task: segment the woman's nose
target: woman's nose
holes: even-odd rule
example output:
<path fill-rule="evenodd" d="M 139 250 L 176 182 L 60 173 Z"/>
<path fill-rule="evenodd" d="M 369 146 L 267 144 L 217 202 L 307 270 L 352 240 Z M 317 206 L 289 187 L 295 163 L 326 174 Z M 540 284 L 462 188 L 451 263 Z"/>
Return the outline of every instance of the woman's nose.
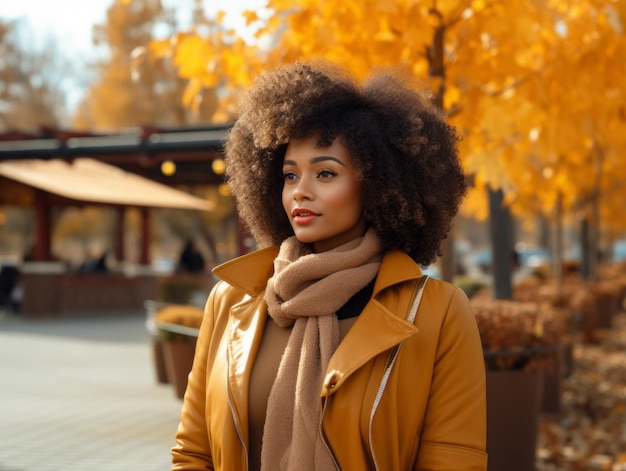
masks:
<path fill-rule="evenodd" d="M 299 201 L 299 200 L 310 199 L 314 198 L 308 184 L 304 178 L 301 178 L 298 183 L 294 189 L 293 196 L 294 200 Z"/>

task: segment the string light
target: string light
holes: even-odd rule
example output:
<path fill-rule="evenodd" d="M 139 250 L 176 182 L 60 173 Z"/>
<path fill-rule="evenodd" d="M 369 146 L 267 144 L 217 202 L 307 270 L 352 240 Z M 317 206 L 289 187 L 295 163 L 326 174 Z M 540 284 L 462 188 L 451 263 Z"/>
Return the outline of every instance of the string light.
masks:
<path fill-rule="evenodd" d="M 226 184 L 220 184 L 218 187 L 218 191 L 221 196 L 229 196 L 230 194 L 230 189 L 228 185 Z"/>
<path fill-rule="evenodd" d="M 176 171 L 176 165 L 173 161 L 169 160 L 167 160 L 162 162 L 161 167 L 161 171 L 165 176 L 169 176 L 173 175 Z"/>
<path fill-rule="evenodd" d="M 217 175 L 221 175 L 224 174 L 226 166 L 225 161 L 222 159 L 214 159 L 212 163 L 212 168 L 213 172 Z"/>

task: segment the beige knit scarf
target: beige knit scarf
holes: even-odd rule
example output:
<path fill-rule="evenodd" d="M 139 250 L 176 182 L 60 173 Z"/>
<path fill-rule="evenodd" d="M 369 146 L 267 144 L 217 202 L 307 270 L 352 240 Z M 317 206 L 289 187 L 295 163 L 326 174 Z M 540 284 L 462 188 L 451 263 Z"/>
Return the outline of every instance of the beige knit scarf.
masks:
<path fill-rule="evenodd" d="M 284 241 L 274 262 L 275 273 L 268 282 L 265 297 L 270 315 L 280 327 L 293 327 L 269 396 L 262 444 L 261 471 L 295 470 L 300 471 L 327 471 L 335 468 L 333 459 L 321 436 L 321 406 L 320 393 L 325 372 L 329 360 L 340 341 L 338 320 L 334 313 L 376 276 L 382 257 L 381 243 L 371 228 L 365 235 L 333 250 L 321 253 L 313 253 L 293 236 Z"/>

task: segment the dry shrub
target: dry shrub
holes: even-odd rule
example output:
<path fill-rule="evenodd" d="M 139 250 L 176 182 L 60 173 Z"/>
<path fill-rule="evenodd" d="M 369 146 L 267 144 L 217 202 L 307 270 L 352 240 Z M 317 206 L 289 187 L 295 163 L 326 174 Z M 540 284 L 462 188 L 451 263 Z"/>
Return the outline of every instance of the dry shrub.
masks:
<path fill-rule="evenodd" d="M 485 359 L 488 369 L 530 369 L 541 365 L 545 366 L 548 361 L 553 365 L 555 356 L 567 336 L 567 326 L 562 314 L 547 303 L 527 302 L 481 298 L 471 300 L 478 326 L 485 355 Z"/>

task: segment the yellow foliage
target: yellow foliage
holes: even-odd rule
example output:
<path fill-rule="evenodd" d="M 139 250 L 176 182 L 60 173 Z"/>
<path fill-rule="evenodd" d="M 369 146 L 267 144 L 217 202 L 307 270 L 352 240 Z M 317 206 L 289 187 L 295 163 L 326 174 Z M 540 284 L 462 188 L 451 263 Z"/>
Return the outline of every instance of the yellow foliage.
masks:
<path fill-rule="evenodd" d="M 246 26 L 250 26 L 253 23 L 259 20 L 259 18 L 257 12 L 252 10 L 247 10 L 243 12 L 244 19 L 245 17 Z"/>
<path fill-rule="evenodd" d="M 175 56 L 174 63 L 178 67 L 179 75 L 184 78 L 197 78 L 204 77 L 210 69 L 209 63 L 214 56 L 215 52 L 211 44 L 201 37 L 197 35 L 188 35 L 179 39 Z"/>
<path fill-rule="evenodd" d="M 150 42 L 149 46 L 149 50 L 153 57 L 159 58 L 170 57 L 171 51 L 171 40 L 167 39 L 157 40 L 155 39 Z"/>
<path fill-rule="evenodd" d="M 187 106 L 191 107 L 195 99 L 203 88 L 203 84 L 202 80 L 196 78 L 192 78 L 188 83 L 187 87 L 185 89 L 183 96 L 183 103 Z"/>
<path fill-rule="evenodd" d="M 387 17 L 383 16 L 381 20 L 380 28 L 373 37 L 374 40 L 384 42 L 393 42 L 396 38 L 396 34 L 390 30 Z"/>
<path fill-rule="evenodd" d="M 451 114 L 451 120 L 463 134 L 463 162 L 467 172 L 473 174 L 479 183 L 464 205 L 478 217 L 486 216 L 478 201 L 484 185 L 502 188 L 516 213 L 549 212 L 562 192 L 565 211 L 583 206 L 594 191 L 595 159 L 591 159 L 587 139 L 603 150 L 602 178 L 598 180 L 607 205 L 623 205 L 604 212 L 608 215 L 623 211 L 626 185 L 615 183 L 626 179 L 626 169 L 621 156 L 625 149 L 626 55 L 626 4 L 609 0 L 550 0 L 530 3 L 524 0 L 437 0 L 268 0 L 269 18 L 262 18 L 249 10 L 242 15 L 248 25 L 254 24 L 259 44 L 272 44 L 268 49 L 249 44 L 218 29 L 209 37 L 180 35 L 168 46 L 167 41 L 152 43 L 151 50 L 157 57 L 173 57 L 182 77 L 222 86 L 231 93 L 223 96 L 219 119 L 227 119 L 235 114 L 234 97 L 261 70 L 297 60 L 324 57 L 340 63 L 362 79 L 373 67 L 402 64 L 435 90 L 441 85 L 445 90 L 443 105 Z M 442 53 L 445 79 L 440 84 L 433 80 L 433 58 Z M 436 51 L 434 39 L 437 32 L 443 32 L 442 49 Z M 189 85 L 185 100 L 198 91 L 199 85 Z"/>
<path fill-rule="evenodd" d="M 483 0 L 473 0 L 471 3 L 470 8 L 474 11 L 481 11 L 485 9 L 487 5 L 485 1 Z"/>
<path fill-rule="evenodd" d="M 397 16 L 406 20 L 406 24 L 402 31 L 402 41 L 406 47 L 419 51 L 431 43 L 433 35 L 433 27 L 430 21 L 428 21 L 429 17 L 425 15 L 425 11 L 417 6 L 419 5 L 414 5 L 409 8 L 407 12 L 402 12 Z"/>
<path fill-rule="evenodd" d="M 475 186 L 469 189 L 467 196 L 463 202 L 460 209 L 460 214 L 466 217 L 474 219 L 481 222 L 488 220 L 489 216 L 488 200 L 486 190 L 484 186 Z"/>
<path fill-rule="evenodd" d="M 451 109 L 454 105 L 458 103 L 461 97 L 461 93 L 459 88 L 455 86 L 451 86 L 446 89 L 444 99 L 444 109 Z"/>

